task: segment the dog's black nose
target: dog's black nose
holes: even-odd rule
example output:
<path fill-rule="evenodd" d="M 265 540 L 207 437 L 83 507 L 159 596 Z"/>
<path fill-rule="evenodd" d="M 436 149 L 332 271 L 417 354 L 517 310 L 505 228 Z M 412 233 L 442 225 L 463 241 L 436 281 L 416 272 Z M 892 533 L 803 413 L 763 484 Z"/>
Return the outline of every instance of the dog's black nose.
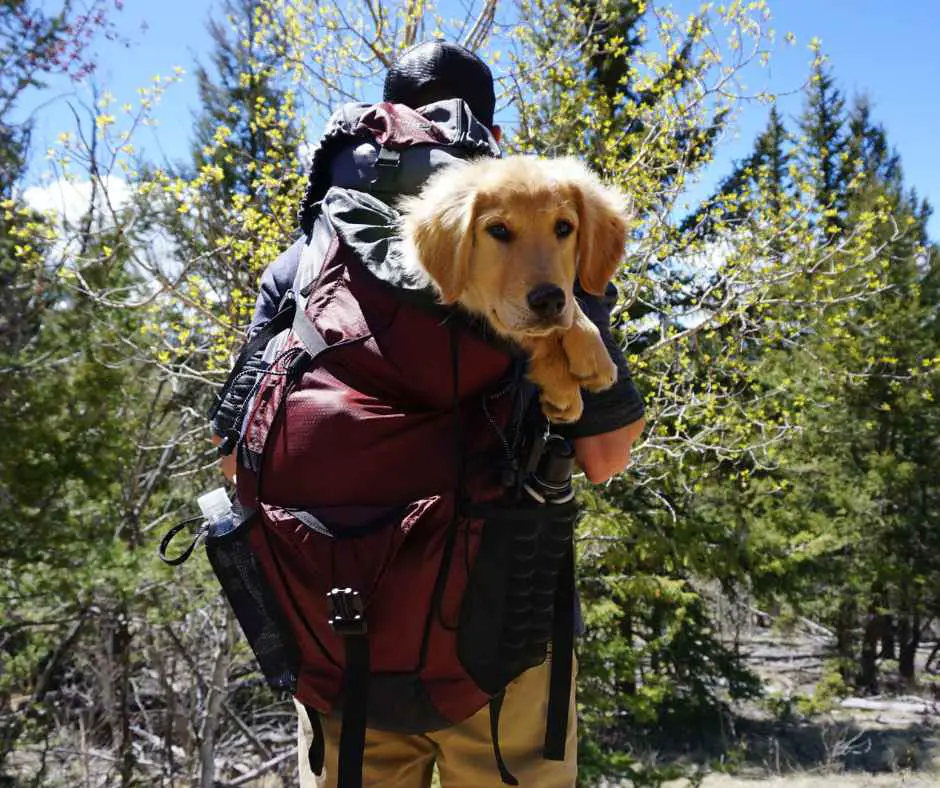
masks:
<path fill-rule="evenodd" d="M 536 315 L 545 320 L 553 320 L 560 316 L 565 306 L 566 300 L 564 291 L 555 285 L 543 284 L 532 289 L 527 296 L 528 305 Z"/>

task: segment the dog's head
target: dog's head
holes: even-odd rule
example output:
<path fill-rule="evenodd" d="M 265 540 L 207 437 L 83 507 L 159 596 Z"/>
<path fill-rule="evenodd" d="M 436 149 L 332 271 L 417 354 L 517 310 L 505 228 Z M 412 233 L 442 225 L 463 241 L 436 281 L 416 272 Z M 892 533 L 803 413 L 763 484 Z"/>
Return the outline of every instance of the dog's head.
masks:
<path fill-rule="evenodd" d="M 456 303 L 487 318 L 497 331 L 512 337 L 539 336 L 571 326 L 574 313 L 573 287 L 576 276 L 587 293 L 602 294 L 622 258 L 628 227 L 625 197 L 606 185 L 575 159 L 541 159 L 517 156 L 497 160 L 485 159 L 448 168 L 432 177 L 418 196 L 402 200 L 402 228 L 408 255 L 427 272 L 444 303 Z"/>

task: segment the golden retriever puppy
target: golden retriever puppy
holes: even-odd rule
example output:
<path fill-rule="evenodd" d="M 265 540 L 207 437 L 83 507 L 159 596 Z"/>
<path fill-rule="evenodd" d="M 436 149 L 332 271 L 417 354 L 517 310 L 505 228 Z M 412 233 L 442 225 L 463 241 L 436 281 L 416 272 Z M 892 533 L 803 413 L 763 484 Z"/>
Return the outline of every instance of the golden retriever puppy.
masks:
<path fill-rule="evenodd" d="M 540 389 L 541 407 L 553 422 L 575 422 L 582 414 L 581 387 L 600 391 L 615 383 L 617 371 L 594 324 L 585 316 L 572 294 L 576 275 L 585 292 L 601 296 L 622 259 L 628 228 L 626 198 L 616 190 L 605 185 L 578 160 L 512 156 L 501 159 L 483 159 L 449 167 L 430 178 L 418 196 L 404 198 L 399 206 L 407 263 L 421 271 L 436 289 L 443 304 L 457 304 L 488 321 L 495 331 L 521 346 L 530 356 L 528 376 Z"/>

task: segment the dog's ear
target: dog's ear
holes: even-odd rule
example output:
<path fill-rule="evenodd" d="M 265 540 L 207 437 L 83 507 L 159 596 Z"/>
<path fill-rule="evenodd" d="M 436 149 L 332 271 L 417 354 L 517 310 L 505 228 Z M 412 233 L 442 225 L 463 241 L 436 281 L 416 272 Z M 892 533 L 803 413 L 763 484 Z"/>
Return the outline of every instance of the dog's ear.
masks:
<path fill-rule="evenodd" d="M 403 233 L 410 252 L 427 273 L 439 292 L 441 303 L 451 304 L 457 301 L 465 287 L 474 239 L 474 226 L 477 210 L 476 190 L 456 173 L 451 171 L 447 180 L 437 175 L 417 197 L 409 198 L 401 203 Z"/>
<path fill-rule="evenodd" d="M 564 161 L 561 171 L 574 191 L 579 213 L 578 246 L 578 277 L 583 290 L 594 295 L 603 295 L 607 285 L 616 272 L 624 253 L 629 228 L 628 213 L 628 200 L 619 190 L 603 184 L 599 178 L 580 162 L 571 159 Z"/>

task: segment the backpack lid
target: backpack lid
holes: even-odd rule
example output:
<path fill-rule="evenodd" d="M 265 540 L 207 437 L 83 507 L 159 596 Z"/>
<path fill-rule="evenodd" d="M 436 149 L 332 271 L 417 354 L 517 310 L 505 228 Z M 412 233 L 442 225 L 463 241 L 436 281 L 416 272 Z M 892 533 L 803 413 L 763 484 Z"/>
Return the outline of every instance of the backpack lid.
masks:
<path fill-rule="evenodd" d="M 481 156 L 500 157 L 500 149 L 489 129 L 475 118 L 464 100 L 446 99 L 415 110 L 403 105 L 384 102 L 379 104 L 347 103 L 332 115 L 320 140 L 313 150 L 306 189 L 299 215 L 302 231 L 309 235 L 323 199 L 331 185 L 368 192 L 390 203 L 400 196 L 414 194 L 435 171 L 459 159 Z M 383 177 L 388 168 L 384 167 L 383 152 L 392 151 L 399 160 L 394 179 Z"/>

